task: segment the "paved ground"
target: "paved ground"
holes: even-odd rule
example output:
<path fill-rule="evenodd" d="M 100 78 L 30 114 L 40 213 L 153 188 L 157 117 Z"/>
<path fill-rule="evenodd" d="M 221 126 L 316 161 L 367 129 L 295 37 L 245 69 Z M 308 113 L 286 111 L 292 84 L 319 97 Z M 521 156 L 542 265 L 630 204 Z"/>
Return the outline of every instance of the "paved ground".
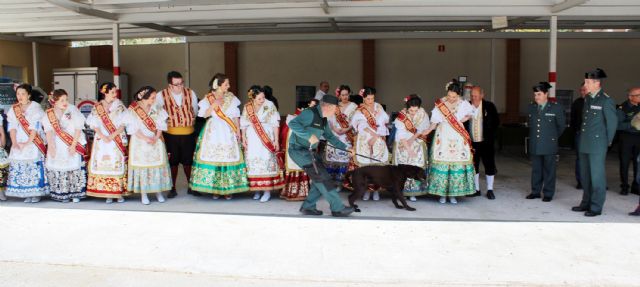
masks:
<path fill-rule="evenodd" d="M 409 204 L 419 209 L 414 212 L 396 209 L 383 192 L 381 201 L 359 202 L 362 212 L 353 216 L 359 219 L 399 219 L 422 220 L 536 221 L 547 222 L 639 222 L 639 219 L 626 215 L 638 205 L 638 195 L 622 196 L 618 194 L 619 188 L 617 157 L 610 154 L 608 164 L 608 181 L 610 186 L 602 217 L 586 218 L 579 213 L 572 212 L 570 207 L 579 204 L 583 191 L 575 189 L 573 155 L 568 152 L 561 159 L 558 169 L 557 194 L 552 202 L 546 203 L 539 200 L 525 200 L 524 198 L 530 191 L 530 166 L 528 160 L 520 155 L 501 155 L 497 157 L 498 174 L 495 181 L 496 200 L 490 201 L 484 197 L 464 198 L 457 205 L 441 204 L 434 198 L 421 197 L 418 202 Z M 140 203 L 138 196 L 133 196 L 124 203 L 105 204 L 103 199 L 88 199 L 78 203 L 62 203 L 46 200 L 36 204 L 26 204 L 17 199 L 0 203 L 0 207 L 9 206 L 24 206 L 38 208 L 58 208 L 137 211 L 181 212 L 245 215 L 291 216 L 299 216 L 299 202 L 289 202 L 275 197 L 265 204 L 252 200 L 249 193 L 237 195 L 231 200 L 213 200 L 210 196 L 196 197 L 186 194 L 186 182 L 181 172 L 179 186 L 179 196 L 164 203 L 158 203 L 152 195 L 152 205 L 145 206 Z M 318 207 L 328 214 L 329 210 L 327 202 L 321 200 Z M 340 193 L 346 199 L 348 193 Z M 483 181 L 482 188 L 484 193 L 485 186 Z"/>
<path fill-rule="evenodd" d="M 182 195 L 163 204 L 144 206 L 133 198 L 122 204 L 107 205 L 98 200 L 87 200 L 77 204 L 65 204 L 47 201 L 36 204 L 25 204 L 16 200 L 0 203 L 0 286 L 391 286 L 639 286 L 637 267 L 640 255 L 634 244 L 640 236 L 640 219 L 625 215 L 637 205 L 638 197 L 617 195 L 617 162 L 610 156 L 608 177 L 611 187 L 603 216 L 589 219 L 568 209 L 580 200 L 581 191 L 574 189 L 572 159 L 568 154 L 560 162 L 557 197 L 550 203 L 523 199 L 528 192 L 530 170 L 526 160 L 518 156 L 499 156 L 498 163 L 500 173 L 496 181 L 497 199 L 475 198 L 462 201 L 457 205 L 441 205 L 434 199 L 424 199 L 414 204 L 418 211 L 395 210 L 389 200 L 362 203 L 363 212 L 348 219 L 335 219 L 328 216 L 308 218 L 297 215 L 298 203 L 275 200 L 260 204 L 247 195 L 228 201 Z M 322 202 L 321 209 L 328 211 L 327 205 Z"/>

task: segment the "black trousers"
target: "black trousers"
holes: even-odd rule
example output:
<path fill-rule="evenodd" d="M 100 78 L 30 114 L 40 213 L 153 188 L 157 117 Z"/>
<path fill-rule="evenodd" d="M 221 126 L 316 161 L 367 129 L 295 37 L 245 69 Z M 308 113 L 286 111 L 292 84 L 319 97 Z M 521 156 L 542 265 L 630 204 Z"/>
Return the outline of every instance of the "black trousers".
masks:
<path fill-rule="evenodd" d="M 472 145 L 474 149 L 474 165 L 476 173 L 479 173 L 479 169 L 480 161 L 482 161 L 486 175 L 492 176 L 496 174 L 497 172 L 495 161 L 495 156 L 494 141 L 483 141 L 481 142 L 473 142 Z"/>
<path fill-rule="evenodd" d="M 553 197 L 555 192 L 556 180 L 556 155 L 531 155 L 532 172 L 531 181 L 532 194 L 539 195 L 541 191 L 545 197 Z"/>
<path fill-rule="evenodd" d="M 191 166 L 193 161 L 194 152 L 195 150 L 196 138 L 195 133 L 188 135 L 172 135 L 165 132 L 163 134 L 165 141 L 166 148 L 169 155 L 169 166 L 178 166 L 180 163 L 184 166 Z"/>
<path fill-rule="evenodd" d="M 619 169 L 621 185 L 620 186 L 622 190 L 629 191 L 628 172 L 629 166 L 631 161 L 633 168 L 633 175 L 632 180 L 631 189 L 637 190 L 639 186 L 637 181 L 635 177 L 638 171 L 638 165 L 637 158 L 640 152 L 640 135 L 638 135 L 621 132 L 619 139 L 619 151 L 620 171 Z"/>

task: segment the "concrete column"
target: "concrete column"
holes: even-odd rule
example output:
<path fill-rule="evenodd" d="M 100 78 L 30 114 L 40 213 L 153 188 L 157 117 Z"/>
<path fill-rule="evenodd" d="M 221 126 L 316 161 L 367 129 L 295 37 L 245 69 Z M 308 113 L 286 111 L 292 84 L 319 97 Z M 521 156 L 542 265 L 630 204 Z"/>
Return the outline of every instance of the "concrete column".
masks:
<path fill-rule="evenodd" d="M 552 87 L 549 91 L 549 97 L 555 102 L 556 90 L 556 85 L 557 77 L 556 73 L 557 55 L 557 16 L 551 16 L 550 21 L 550 36 L 549 67 L 549 71 L 548 80 Z"/>
<path fill-rule="evenodd" d="M 32 42 L 32 49 L 33 69 L 33 80 L 34 78 L 33 86 L 39 87 L 39 64 L 38 49 L 38 45 L 36 42 Z M 18 79 L 21 80 L 23 79 Z"/>
<path fill-rule="evenodd" d="M 120 76 L 119 53 L 119 42 L 120 38 L 119 31 L 119 24 L 114 22 L 112 30 L 113 34 L 112 38 L 113 60 L 113 73 L 114 77 L 113 82 L 117 86 L 117 90 L 118 98 L 121 98 L 120 81 Z"/>

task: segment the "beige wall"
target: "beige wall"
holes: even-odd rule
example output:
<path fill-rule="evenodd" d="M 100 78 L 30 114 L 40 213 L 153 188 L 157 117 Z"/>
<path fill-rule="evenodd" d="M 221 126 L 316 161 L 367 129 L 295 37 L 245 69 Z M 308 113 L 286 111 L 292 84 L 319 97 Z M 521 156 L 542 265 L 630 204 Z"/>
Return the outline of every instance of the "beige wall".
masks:
<path fill-rule="evenodd" d="M 637 70 L 640 65 L 640 40 L 634 39 L 558 39 L 558 60 L 557 65 L 558 81 L 557 88 L 575 90 L 574 97 L 578 95 L 577 90 L 584 77 L 584 73 L 597 67 L 602 68 L 608 74 L 608 79 L 603 82 L 604 91 L 615 100 L 616 104 L 626 100 L 626 90 L 632 86 L 640 86 L 640 74 Z M 526 111 L 526 107 L 532 100 L 532 94 L 531 87 L 538 82 L 547 80 L 549 61 L 548 41 L 543 39 L 523 39 L 521 43 L 521 88 L 520 111 L 523 115 Z"/>
<path fill-rule="evenodd" d="M 67 46 L 44 44 L 39 44 L 38 50 L 39 58 L 39 81 L 40 87 L 47 91 L 51 91 L 53 88 L 53 69 L 58 68 L 64 68 L 69 67 L 70 57 L 70 48 Z"/>
<path fill-rule="evenodd" d="M 379 102 L 387 104 L 389 111 L 397 111 L 403 106 L 402 98 L 411 93 L 419 93 L 425 101 L 425 107 L 430 110 L 436 97 L 444 96 L 444 84 L 452 78 L 461 75 L 467 75 L 470 81 L 485 88 L 486 98 L 490 98 L 490 73 L 491 39 L 419 39 L 415 40 L 376 40 L 376 78 Z M 296 85 L 310 85 L 317 86 L 319 81 L 325 79 L 330 82 L 332 91 L 339 84 L 349 84 L 356 92 L 362 85 L 362 62 L 361 41 L 349 41 L 314 41 L 248 42 L 239 44 L 239 91 L 245 91 L 252 84 L 269 85 L 274 88 L 275 96 L 279 99 L 282 114 L 293 112 Z M 605 83 L 605 89 L 618 103 L 624 100 L 624 90 L 631 86 L 640 84 L 635 67 L 640 66 L 640 39 L 560 39 L 558 47 L 558 89 L 574 89 L 581 81 L 585 71 L 597 67 L 603 68 L 611 77 Z M 185 64 L 186 44 L 123 46 L 121 52 L 123 72 L 130 74 L 130 86 L 133 91 L 145 83 L 164 88 L 166 72 L 173 69 L 186 74 L 187 68 Z M 530 87 L 536 83 L 547 79 L 548 67 L 548 39 L 523 39 L 521 43 L 521 80 L 520 113 L 524 114 L 531 95 Z M 224 48 L 222 43 L 190 43 L 189 48 L 191 53 L 190 64 L 191 80 L 190 85 L 200 96 L 207 91 L 207 84 L 213 74 L 224 71 Z M 500 112 L 505 112 L 506 40 L 497 39 L 495 43 L 495 76 L 496 88 L 494 100 Z M 25 63 L 30 67 L 30 43 L 10 43 L 11 48 L 0 46 L 7 51 L 26 49 L 29 53 L 16 53 L 20 56 L 6 57 L 4 53 L 0 53 L 0 58 Z M 70 63 L 72 67 L 89 66 L 89 48 L 75 48 L 70 51 Z M 444 53 L 438 52 L 436 47 L 441 44 L 447 48 Z M 242 92 L 239 97 L 244 100 L 246 96 Z"/>
<path fill-rule="evenodd" d="M 204 94 L 208 92 L 208 83 L 215 73 L 224 73 L 224 43 L 189 43 L 190 55 L 190 86 L 197 94 L 201 99 Z"/>
<path fill-rule="evenodd" d="M 430 39 L 421 39 L 417 40 L 376 40 L 376 84 L 378 101 L 387 105 L 388 111 L 396 111 L 403 108 L 403 98 L 412 93 L 418 93 L 423 100 L 423 105 L 430 113 L 436 99 L 445 95 L 445 86 L 450 80 L 459 76 L 467 76 L 470 83 L 482 86 L 485 90 L 486 98 L 490 100 L 491 92 L 491 39 L 448 39 L 444 40 Z M 496 81 L 497 85 L 495 98 L 499 111 L 503 112 L 505 90 L 503 86 L 505 73 L 505 62 L 504 58 L 505 40 L 496 40 Z M 438 52 L 438 45 L 445 45 L 445 52 Z"/>
<path fill-rule="evenodd" d="M 353 89 L 357 89 L 362 83 L 362 70 L 361 41 L 285 41 L 281 42 L 248 42 L 239 44 L 239 91 L 245 91 L 253 84 L 272 86 L 274 95 L 278 99 L 281 114 L 293 113 L 295 106 L 295 85 L 309 85 L 317 87 L 320 81 L 325 80 L 329 81 L 331 92 L 340 84 L 350 85 Z M 247 99 L 243 92 L 240 96 L 242 100 Z"/>
<path fill-rule="evenodd" d="M 91 67 L 90 60 L 90 48 L 88 47 L 80 47 L 78 48 L 71 48 L 70 51 L 70 68 L 87 67 Z"/>
<path fill-rule="evenodd" d="M 185 44 L 165 44 L 161 45 L 120 46 L 120 65 L 123 73 L 127 73 L 129 77 L 129 89 L 132 94 L 140 88 L 147 85 L 151 86 L 159 90 L 167 87 L 166 75 L 169 71 L 174 70 L 184 74 L 186 73 L 185 53 Z"/>
<path fill-rule="evenodd" d="M 5 65 L 19 67 L 23 67 L 23 79 L 19 79 L 31 83 L 33 82 L 33 70 L 32 47 L 30 42 L 16 42 L 10 41 L 0 40 L 0 65 Z"/>
<path fill-rule="evenodd" d="M 53 82 L 52 72 L 53 68 L 68 67 L 70 59 L 70 48 L 64 45 L 44 44 L 38 44 L 39 74 L 39 86 L 49 92 L 52 88 L 52 80 Z M 24 42 L 0 40 L 0 65 L 5 65 L 23 67 L 23 79 L 17 79 L 30 83 L 34 82 L 33 62 L 32 51 L 32 42 Z"/>

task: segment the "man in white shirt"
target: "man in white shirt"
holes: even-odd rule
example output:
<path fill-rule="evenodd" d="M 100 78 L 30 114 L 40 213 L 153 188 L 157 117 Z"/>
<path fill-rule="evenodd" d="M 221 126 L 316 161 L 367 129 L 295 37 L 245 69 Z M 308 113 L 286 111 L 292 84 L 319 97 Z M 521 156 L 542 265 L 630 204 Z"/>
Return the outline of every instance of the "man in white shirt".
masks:
<path fill-rule="evenodd" d="M 167 76 L 167 81 L 169 85 L 166 89 L 159 91 L 155 101 L 157 105 L 164 108 L 169 115 L 168 124 L 168 130 L 163 132 L 171 170 L 172 182 L 172 188 L 168 195 L 169 199 L 177 196 L 177 192 L 175 188 L 178 172 L 178 165 L 182 164 L 188 182 L 191 174 L 191 168 L 196 141 L 196 135 L 194 131 L 195 120 L 198 110 L 198 99 L 194 91 L 184 86 L 184 80 L 181 74 L 175 71 L 170 71 Z M 198 192 L 188 189 L 188 193 L 197 196 L 201 196 Z"/>
<path fill-rule="evenodd" d="M 320 82 L 318 91 L 316 93 L 314 98 L 319 101 L 321 101 L 324 96 L 325 95 L 327 94 L 330 88 L 329 84 L 327 81 L 323 81 L 321 82 Z"/>

